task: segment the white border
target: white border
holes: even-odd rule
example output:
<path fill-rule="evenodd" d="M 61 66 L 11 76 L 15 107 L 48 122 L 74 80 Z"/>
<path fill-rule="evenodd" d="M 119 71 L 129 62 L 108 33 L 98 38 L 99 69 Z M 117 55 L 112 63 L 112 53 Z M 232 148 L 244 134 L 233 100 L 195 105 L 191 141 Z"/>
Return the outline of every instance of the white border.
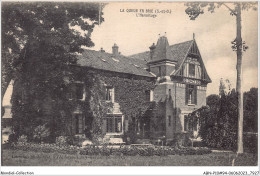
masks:
<path fill-rule="evenodd" d="M 248 173 L 251 171 L 259 171 L 259 163 L 260 159 L 258 155 L 258 166 L 251 167 L 245 167 L 239 166 L 235 167 L 221 166 L 209 167 L 195 166 L 191 167 L 183 166 L 177 166 L 179 167 L 174 166 L 152 167 L 153 166 L 145 167 L 146 166 L 138 167 L 126 167 L 128 166 L 120 167 L 95 167 L 89 166 L 75 167 L 69 166 L 63 167 L 45 167 L 41 166 L 37 167 L 29 167 L 22 166 L 17 167 L 9 166 L 0 166 L 1 172 L 11 172 L 18 173 L 22 171 L 25 172 L 34 172 L 34 175 L 93 175 L 114 175 L 112 176 L 119 175 L 203 175 L 203 172 L 208 171 L 214 172 L 219 171 L 247 171 Z M 259 14 L 260 8 L 258 2 L 258 20 L 259 18 Z M 25 0 L 28 1 L 44 1 L 42 0 Z M 258 34 L 258 47 L 260 44 L 259 40 L 260 38 Z M 260 84 L 260 80 L 258 76 L 258 86 L 258 88 Z M 259 106 L 259 100 L 260 96 L 258 93 L 258 108 Z M 141 0 L 144 1 L 159 1 L 157 0 Z M 91 0 L 94 1 L 108 1 L 106 0 Z M 259 32 L 260 26 L 258 21 L 258 30 Z M 179 1 L 177 0 L 164 0 L 167 1 Z M 258 117 L 260 116 L 260 112 L 258 110 Z M 7 1 L 19 1 L 17 0 L 9 0 Z M 67 1 L 65 0 L 55 0 L 58 1 Z M 84 1 L 82 0 L 72 0 L 75 1 Z M 111 1 L 119 1 L 117 0 L 108 0 Z M 244 1 L 252 1 L 250 0 L 241 0 Z M 258 150 L 259 148 L 259 139 L 258 142 Z M 260 65 L 258 61 L 258 69 Z M 53 1 L 51 0 L 43 0 L 46 1 Z M 199 0 L 202 1 L 209 1 L 207 0 Z M 260 132 L 260 129 L 258 128 L 258 132 Z M 193 1 L 191 0 L 184 0 L 187 1 Z M 221 0 L 224 1 L 230 1 L 228 0 Z M 16 174 L 9 174 L 12 175 L 18 175 Z M 1 0 L 2 2 L 7 0 Z M 258 53 L 258 59 L 259 57 L 259 51 Z M 258 70 L 258 74 L 259 76 L 259 68 Z M 260 124 L 258 120 L 258 126 Z M 138 0 L 131 0 L 136 1 Z M 234 0 L 232 1 L 238 1 Z"/>

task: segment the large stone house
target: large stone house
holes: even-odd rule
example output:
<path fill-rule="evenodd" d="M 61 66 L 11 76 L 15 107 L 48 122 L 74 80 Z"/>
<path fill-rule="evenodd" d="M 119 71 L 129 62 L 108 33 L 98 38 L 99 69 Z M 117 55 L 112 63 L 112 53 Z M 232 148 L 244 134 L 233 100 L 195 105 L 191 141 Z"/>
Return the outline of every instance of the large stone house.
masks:
<path fill-rule="evenodd" d="M 76 79 L 66 91 L 66 98 L 70 103 L 72 108 L 68 108 L 66 112 L 60 112 L 62 116 L 67 116 L 66 120 L 61 120 L 59 125 L 66 132 L 62 135 L 70 135 L 78 137 L 89 138 L 88 134 L 93 130 L 93 113 L 85 109 L 90 106 L 95 109 L 94 105 L 89 103 L 92 89 L 86 80 L 87 75 L 91 74 L 100 80 L 101 92 L 97 92 L 101 101 L 108 105 L 105 112 L 102 116 L 101 124 L 102 132 L 106 138 L 112 143 L 119 143 L 123 142 L 123 135 L 132 130 L 137 134 L 139 138 L 154 140 L 163 139 L 167 141 L 171 141 L 178 137 L 193 131 L 198 131 L 199 127 L 197 122 L 190 123 L 188 115 L 202 106 L 206 105 L 206 94 L 207 84 L 211 82 L 206 70 L 197 45 L 195 39 L 169 46 L 168 39 L 164 36 L 158 38 L 157 45 L 153 44 L 148 51 L 130 56 L 123 56 L 119 51 L 119 47 L 115 44 L 112 48 L 112 53 L 107 53 L 103 49 L 96 51 L 85 49 L 84 52 L 78 55 L 77 63 L 71 67 Z M 56 107 L 52 105 L 51 97 L 46 97 L 42 102 L 42 111 L 45 115 L 46 119 L 50 119 L 54 108 Z M 22 90 L 18 89 L 15 93 L 20 94 Z M 92 103 L 96 98 L 92 97 Z"/>
<path fill-rule="evenodd" d="M 169 45 L 168 39 L 164 36 L 158 38 L 157 45 L 153 44 L 148 51 L 130 56 L 124 56 L 119 53 L 119 47 L 115 44 L 112 48 L 113 53 L 108 53 L 101 49 L 100 51 L 86 50 L 78 57 L 77 65 L 82 69 L 92 69 L 97 75 L 101 77 L 106 88 L 105 92 L 104 101 L 113 104 L 103 119 L 102 129 L 106 136 L 111 137 L 111 143 L 115 139 L 121 139 L 122 135 L 128 131 L 129 122 L 134 119 L 130 119 L 131 115 L 125 115 L 128 113 L 127 109 L 129 105 L 124 101 L 131 101 L 131 95 L 137 103 L 133 107 L 138 111 L 139 104 L 142 105 L 146 102 L 150 102 L 142 116 L 135 120 L 136 130 L 140 137 L 153 139 L 164 138 L 168 141 L 173 140 L 177 135 L 186 133 L 190 130 L 197 131 L 199 127 L 197 122 L 190 124 L 188 120 L 188 114 L 201 107 L 206 105 L 206 93 L 207 85 L 211 80 L 207 72 L 201 56 L 198 47 L 194 38 L 192 40 L 172 45 Z M 84 135 L 84 129 L 87 128 L 86 117 L 79 107 L 73 111 L 73 123 L 75 135 Z M 77 84 L 76 93 L 78 98 L 84 100 L 86 93 L 87 85 Z M 136 85 L 140 84 L 138 91 L 132 94 L 127 94 L 127 88 L 131 86 L 134 81 L 139 81 Z M 139 83 L 148 83 L 154 86 L 143 86 Z M 121 99 L 125 95 L 129 99 Z M 124 82 L 129 82 L 125 86 Z"/>

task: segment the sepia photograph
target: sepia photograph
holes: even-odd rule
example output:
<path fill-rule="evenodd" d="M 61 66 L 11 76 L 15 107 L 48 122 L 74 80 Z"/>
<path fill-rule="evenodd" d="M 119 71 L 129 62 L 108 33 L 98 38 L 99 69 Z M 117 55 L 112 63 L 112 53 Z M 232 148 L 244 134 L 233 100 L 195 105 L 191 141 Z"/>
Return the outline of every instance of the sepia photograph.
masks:
<path fill-rule="evenodd" d="M 6 166 L 234 166 L 258 166 L 258 1 L 204 1 L 200 2 L 186 1 L 173 2 L 165 1 L 93 1 L 1 1 L 1 167 L 5 168 L 0 175 L 37 175 L 29 169 L 12 170 Z M 251 171 L 242 170 L 224 171 L 216 167 L 214 172 L 206 169 L 200 171 L 200 175 L 259 175 L 259 168 Z"/>

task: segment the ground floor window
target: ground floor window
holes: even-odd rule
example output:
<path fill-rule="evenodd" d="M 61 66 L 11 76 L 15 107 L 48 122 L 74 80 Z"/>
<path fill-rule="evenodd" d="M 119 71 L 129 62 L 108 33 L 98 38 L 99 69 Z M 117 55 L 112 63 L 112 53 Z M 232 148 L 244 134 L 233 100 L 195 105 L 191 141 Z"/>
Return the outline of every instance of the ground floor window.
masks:
<path fill-rule="evenodd" d="M 198 129 L 198 119 L 194 117 L 186 115 L 184 115 L 184 131 L 197 131 Z"/>
<path fill-rule="evenodd" d="M 122 132 L 122 116 L 110 116 L 105 118 L 106 126 L 106 132 L 109 133 L 118 133 Z"/>
<path fill-rule="evenodd" d="M 188 131 L 189 127 L 189 122 L 188 115 L 184 115 L 184 131 Z"/>
<path fill-rule="evenodd" d="M 83 134 L 84 132 L 84 120 L 82 114 L 77 114 L 73 115 L 75 116 L 75 125 L 76 123 L 75 128 L 76 126 L 75 130 L 76 134 Z"/>

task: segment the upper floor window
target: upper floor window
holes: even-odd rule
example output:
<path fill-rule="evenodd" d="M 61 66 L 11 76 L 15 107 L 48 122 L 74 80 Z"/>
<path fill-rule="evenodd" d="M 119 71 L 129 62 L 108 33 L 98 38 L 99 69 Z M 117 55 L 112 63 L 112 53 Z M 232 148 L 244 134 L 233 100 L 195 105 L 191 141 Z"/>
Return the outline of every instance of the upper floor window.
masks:
<path fill-rule="evenodd" d="M 150 102 L 148 101 L 153 101 L 153 90 L 146 90 L 145 93 L 145 101 Z"/>
<path fill-rule="evenodd" d="M 186 98 L 186 104 L 190 105 L 194 105 L 197 104 L 197 87 L 194 85 L 186 85 L 186 96 L 185 94 Z"/>
<path fill-rule="evenodd" d="M 160 65 L 158 68 L 159 69 L 158 74 L 159 77 L 162 76 L 162 70 Z"/>
<path fill-rule="evenodd" d="M 189 76 L 195 76 L 195 64 L 191 64 L 190 62 L 189 67 Z"/>
<path fill-rule="evenodd" d="M 75 89 L 76 89 L 75 93 L 76 95 L 76 99 L 83 99 L 84 93 L 84 85 L 82 84 L 77 83 L 76 85 L 75 83 Z"/>
<path fill-rule="evenodd" d="M 75 84 L 71 84 L 68 88 L 67 91 L 67 95 L 66 95 L 69 100 L 76 99 L 80 100 L 84 100 L 85 98 L 85 91 L 84 84 L 82 83 L 73 83 Z"/>
<path fill-rule="evenodd" d="M 168 115 L 168 126 L 171 126 L 171 120 L 172 120 L 170 115 L 169 117 Z"/>
<path fill-rule="evenodd" d="M 150 90 L 146 90 L 145 93 L 145 99 L 146 101 L 150 101 Z"/>
<path fill-rule="evenodd" d="M 111 87 L 106 87 L 106 101 L 109 101 L 114 102 L 114 89 Z"/>

